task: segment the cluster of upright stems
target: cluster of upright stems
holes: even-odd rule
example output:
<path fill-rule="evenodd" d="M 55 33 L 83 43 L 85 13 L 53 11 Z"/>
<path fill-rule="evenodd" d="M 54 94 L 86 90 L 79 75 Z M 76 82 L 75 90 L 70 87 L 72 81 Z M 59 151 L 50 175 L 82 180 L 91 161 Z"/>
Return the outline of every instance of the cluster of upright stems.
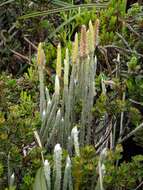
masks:
<path fill-rule="evenodd" d="M 54 93 L 51 98 L 49 94 L 49 90 L 45 86 L 45 58 L 44 51 L 42 47 L 42 43 L 39 44 L 38 49 L 38 54 L 37 58 L 39 74 L 40 88 L 40 112 L 42 120 L 42 125 L 40 131 L 40 137 L 42 144 L 46 147 L 50 146 L 54 147 L 55 144 L 59 143 L 65 148 L 69 147 L 71 131 L 74 126 L 78 124 L 80 133 L 79 136 L 79 144 L 82 146 L 86 144 L 90 144 L 91 140 L 92 120 L 92 110 L 94 101 L 95 91 L 95 80 L 96 68 L 97 60 L 95 54 L 95 49 L 98 44 L 99 19 L 97 19 L 94 26 L 90 20 L 89 25 L 88 31 L 84 25 L 81 28 L 80 41 L 77 33 L 75 34 L 75 38 L 72 49 L 71 53 L 66 49 L 64 62 L 62 62 L 61 47 L 60 43 L 57 48 L 57 59 L 56 68 L 55 85 L 55 89 Z M 79 111 L 77 110 L 82 109 Z"/>
<path fill-rule="evenodd" d="M 89 145 L 93 138 L 92 134 L 93 126 L 93 116 L 92 112 L 95 95 L 95 79 L 97 63 L 97 59 L 95 54 L 95 50 L 99 40 L 99 20 L 97 19 L 94 26 L 90 20 L 89 25 L 88 31 L 84 25 L 81 27 L 80 40 L 76 32 L 71 53 L 68 49 L 66 49 L 64 62 L 62 62 L 61 47 L 60 43 L 57 48 L 57 57 L 56 68 L 55 85 L 54 94 L 51 96 L 47 87 L 45 87 L 45 57 L 41 42 L 38 47 L 38 56 L 37 60 L 38 64 L 40 87 L 40 112 L 42 120 L 42 125 L 39 133 L 41 145 L 47 148 L 54 148 L 54 164 L 52 172 L 52 179 L 51 176 L 51 167 L 49 162 L 43 159 L 44 163 L 44 172 L 48 190 L 52 189 L 56 190 L 60 190 L 62 185 L 63 190 L 67 189 L 72 190 L 74 186 L 72 182 L 71 167 L 72 166 L 70 156 L 72 156 L 73 150 L 76 156 L 80 157 L 80 146 Z M 103 190 L 103 177 L 104 173 L 103 154 L 104 150 L 102 146 L 101 151 L 98 168 L 99 172 L 99 178 L 96 188 Z M 68 154 L 64 171 L 64 175 L 62 177 L 62 148 L 65 148 L 68 152 Z M 103 121 L 100 121 L 97 130 L 101 130 Z M 102 90 L 105 94 L 105 87 L 102 80 Z M 102 139 L 100 135 L 95 139 L 100 142 Z M 106 118 L 106 114 L 103 119 Z"/>

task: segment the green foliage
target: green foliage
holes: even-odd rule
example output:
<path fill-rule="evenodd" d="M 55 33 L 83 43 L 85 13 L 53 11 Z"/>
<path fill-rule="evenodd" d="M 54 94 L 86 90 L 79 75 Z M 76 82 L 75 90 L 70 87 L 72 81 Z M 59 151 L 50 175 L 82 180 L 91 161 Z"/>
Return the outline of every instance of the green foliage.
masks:
<path fill-rule="evenodd" d="M 140 68 L 140 64 L 139 66 L 138 61 L 136 57 L 134 56 L 132 57 L 131 58 L 131 59 L 128 63 L 128 71 L 131 72 L 137 72 Z"/>
<path fill-rule="evenodd" d="M 121 24 L 118 19 L 123 16 L 125 15 L 125 1 L 123 0 L 117 0 L 119 1 L 112 0 L 109 5 L 106 11 L 101 11 L 100 15 L 101 19 L 101 31 L 100 40 L 101 44 L 108 44 L 113 42 L 117 40 L 116 32 L 121 30 Z"/>
<path fill-rule="evenodd" d="M 25 78 L 30 84 L 30 82 L 36 84 L 36 83 L 38 80 L 37 71 L 35 67 L 37 66 L 34 67 L 32 64 L 32 66 L 28 68 L 27 72 L 25 74 Z"/>
<path fill-rule="evenodd" d="M 128 74 L 126 82 L 128 90 L 130 97 L 134 99 L 135 100 L 142 101 L 142 97 L 143 87 L 142 85 L 143 81 L 142 74 L 140 74 L 140 69 L 141 67 L 139 63 L 138 62 L 137 58 L 134 56 L 133 56 L 128 63 L 128 68 L 129 76 Z"/>
<path fill-rule="evenodd" d="M 72 171 L 74 183 L 74 189 L 89 189 L 93 186 L 92 185 L 94 186 L 96 184 L 94 184 L 97 178 L 96 168 L 97 166 L 97 158 L 96 156 L 94 147 L 90 146 L 85 146 L 81 151 L 81 155 L 79 159 L 79 157 L 75 157 L 73 160 L 73 171 Z"/>
<path fill-rule="evenodd" d="M 1 162 L 0 164 L 0 178 L 2 176 L 3 172 L 4 168 L 3 170 L 3 166 Z"/>
<path fill-rule="evenodd" d="M 129 190 L 137 187 L 137 181 L 140 181 L 140 183 L 142 179 L 142 175 L 143 175 L 141 170 L 142 166 L 142 161 L 143 157 L 142 155 L 138 155 L 138 156 L 133 157 L 131 162 L 126 163 L 126 162 L 121 163 L 121 165 L 117 167 L 112 165 L 107 165 L 107 172 L 104 179 L 105 186 L 109 189 L 120 188 L 118 187 L 124 188 Z M 109 164 L 108 162 L 107 160 L 107 164 Z"/>
<path fill-rule="evenodd" d="M 106 107 L 107 109 L 106 105 L 107 107 L 107 96 L 103 94 L 101 94 L 99 98 L 97 100 L 96 104 L 94 108 L 95 109 L 94 112 L 99 114 L 99 116 L 103 116 L 106 112 Z"/>
<path fill-rule="evenodd" d="M 135 126 L 138 126 L 140 124 L 142 117 L 141 113 L 138 109 L 134 107 L 130 107 L 129 114 L 130 119 L 131 123 Z"/>
<path fill-rule="evenodd" d="M 37 101 L 37 95 L 39 94 L 35 94 L 35 87 L 33 88 L 30 87 L 28 92 L 25 91 L 25 86 L 27 82 L 27 87 L 32 85 L 33 87 L 35 84 L 29 80 L 25 79 L 18 80 L 11 77 L 3 74 L 2 76 L 1 74 L 1 95 L 0 102 L 1 106 L 0 119 L 0 141 L 1 139 L 0 152 L 1 152 L 0 156 L 3 164 L 6 165 L 7 155 L 10 154 L 10 170 L 15 170 L 18 172 L 28 164 L 29 163 L 25 163 L 23 155 L 23 145 L 25 146 L 26 145 L 34 140 L 33 137 L 33 129 L 34 129 L 40 126 L 40 119 L 37 104 L 35 101 Z M 6 179 L 4 177 L 4 181 L 2 181 L 1 186 L 2 188 L 4 184 Z M 33 163 L 37 158 L 35 154 L 35 159 L 31 158 L 28 160 L 33 160 Z M 25 171 L 21 172 L 20 176 L 24 176 Z M 4 173 L 7 173 L 7 170 L 5 166 L 4 169 Z M 37 170 L 35 163 L 33 165 Z M 33 93 L 34 90 L 34 95 Z"/>
<path fill-rule="evenodd" d="M 140 3 L 136 3 L 132 5 L 132 6 L 128 11 L 128 16 L 132 16 L 130 17 L 135 16 L 142 11 L 142 7 L 138 4 Z"/>

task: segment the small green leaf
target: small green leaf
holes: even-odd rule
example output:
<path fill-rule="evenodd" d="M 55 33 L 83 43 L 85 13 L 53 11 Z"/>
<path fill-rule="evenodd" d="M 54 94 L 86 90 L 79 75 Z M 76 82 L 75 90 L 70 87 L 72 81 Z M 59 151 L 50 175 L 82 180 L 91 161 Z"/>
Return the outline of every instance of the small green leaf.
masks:
<path fill-rule="evenodd" d="M 11 80 L 8 80 L 7 84 L 10 86 L 8 87 L 12 87 L 16 85 L 16 80 L 14 79 L 10 79 Z"/>

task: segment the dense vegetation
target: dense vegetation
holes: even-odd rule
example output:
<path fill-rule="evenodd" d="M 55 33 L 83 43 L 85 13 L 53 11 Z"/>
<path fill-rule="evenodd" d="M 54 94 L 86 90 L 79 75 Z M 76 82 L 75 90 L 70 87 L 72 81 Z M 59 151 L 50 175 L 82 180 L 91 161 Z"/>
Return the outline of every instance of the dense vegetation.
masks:
<path fill-rule="evenodd" d="M 93 2 L 89 0 L 80 5 L 75 5 L 70 1 L 62 1 L 58 0 L 48 1 L 11 0 L 0 3 L 0 24 L 1 28 L 0 35 L 0 118 L 0 189 L 11 190 L 17 189 L 24 190 L 30 189 L 44 190 L 51 189 L 58 190 L 63 189 L 88 190 L 130 190 L 143 188 L 143 116 L 143 66 L 143 7 L 140 2 L 127 7 L 127 0 L 114 0 L 103 2 Z M 73 3 L 78 4 L 78 0 Z"/>

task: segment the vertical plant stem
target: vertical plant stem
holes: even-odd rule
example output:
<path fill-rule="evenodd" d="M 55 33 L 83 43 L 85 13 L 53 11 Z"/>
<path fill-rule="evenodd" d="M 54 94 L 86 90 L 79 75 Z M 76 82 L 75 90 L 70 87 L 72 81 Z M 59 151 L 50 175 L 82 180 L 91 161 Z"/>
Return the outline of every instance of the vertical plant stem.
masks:
<path fill-rule="evenodd" d="M 121 137 L 123 133 L 123 124 L 124 112 L 122 110 L 120 120 L 120 131 L 119 136 Z M 122 101 L 125 101 L 125 95 L 126 95 L 124 91 Z"/>

